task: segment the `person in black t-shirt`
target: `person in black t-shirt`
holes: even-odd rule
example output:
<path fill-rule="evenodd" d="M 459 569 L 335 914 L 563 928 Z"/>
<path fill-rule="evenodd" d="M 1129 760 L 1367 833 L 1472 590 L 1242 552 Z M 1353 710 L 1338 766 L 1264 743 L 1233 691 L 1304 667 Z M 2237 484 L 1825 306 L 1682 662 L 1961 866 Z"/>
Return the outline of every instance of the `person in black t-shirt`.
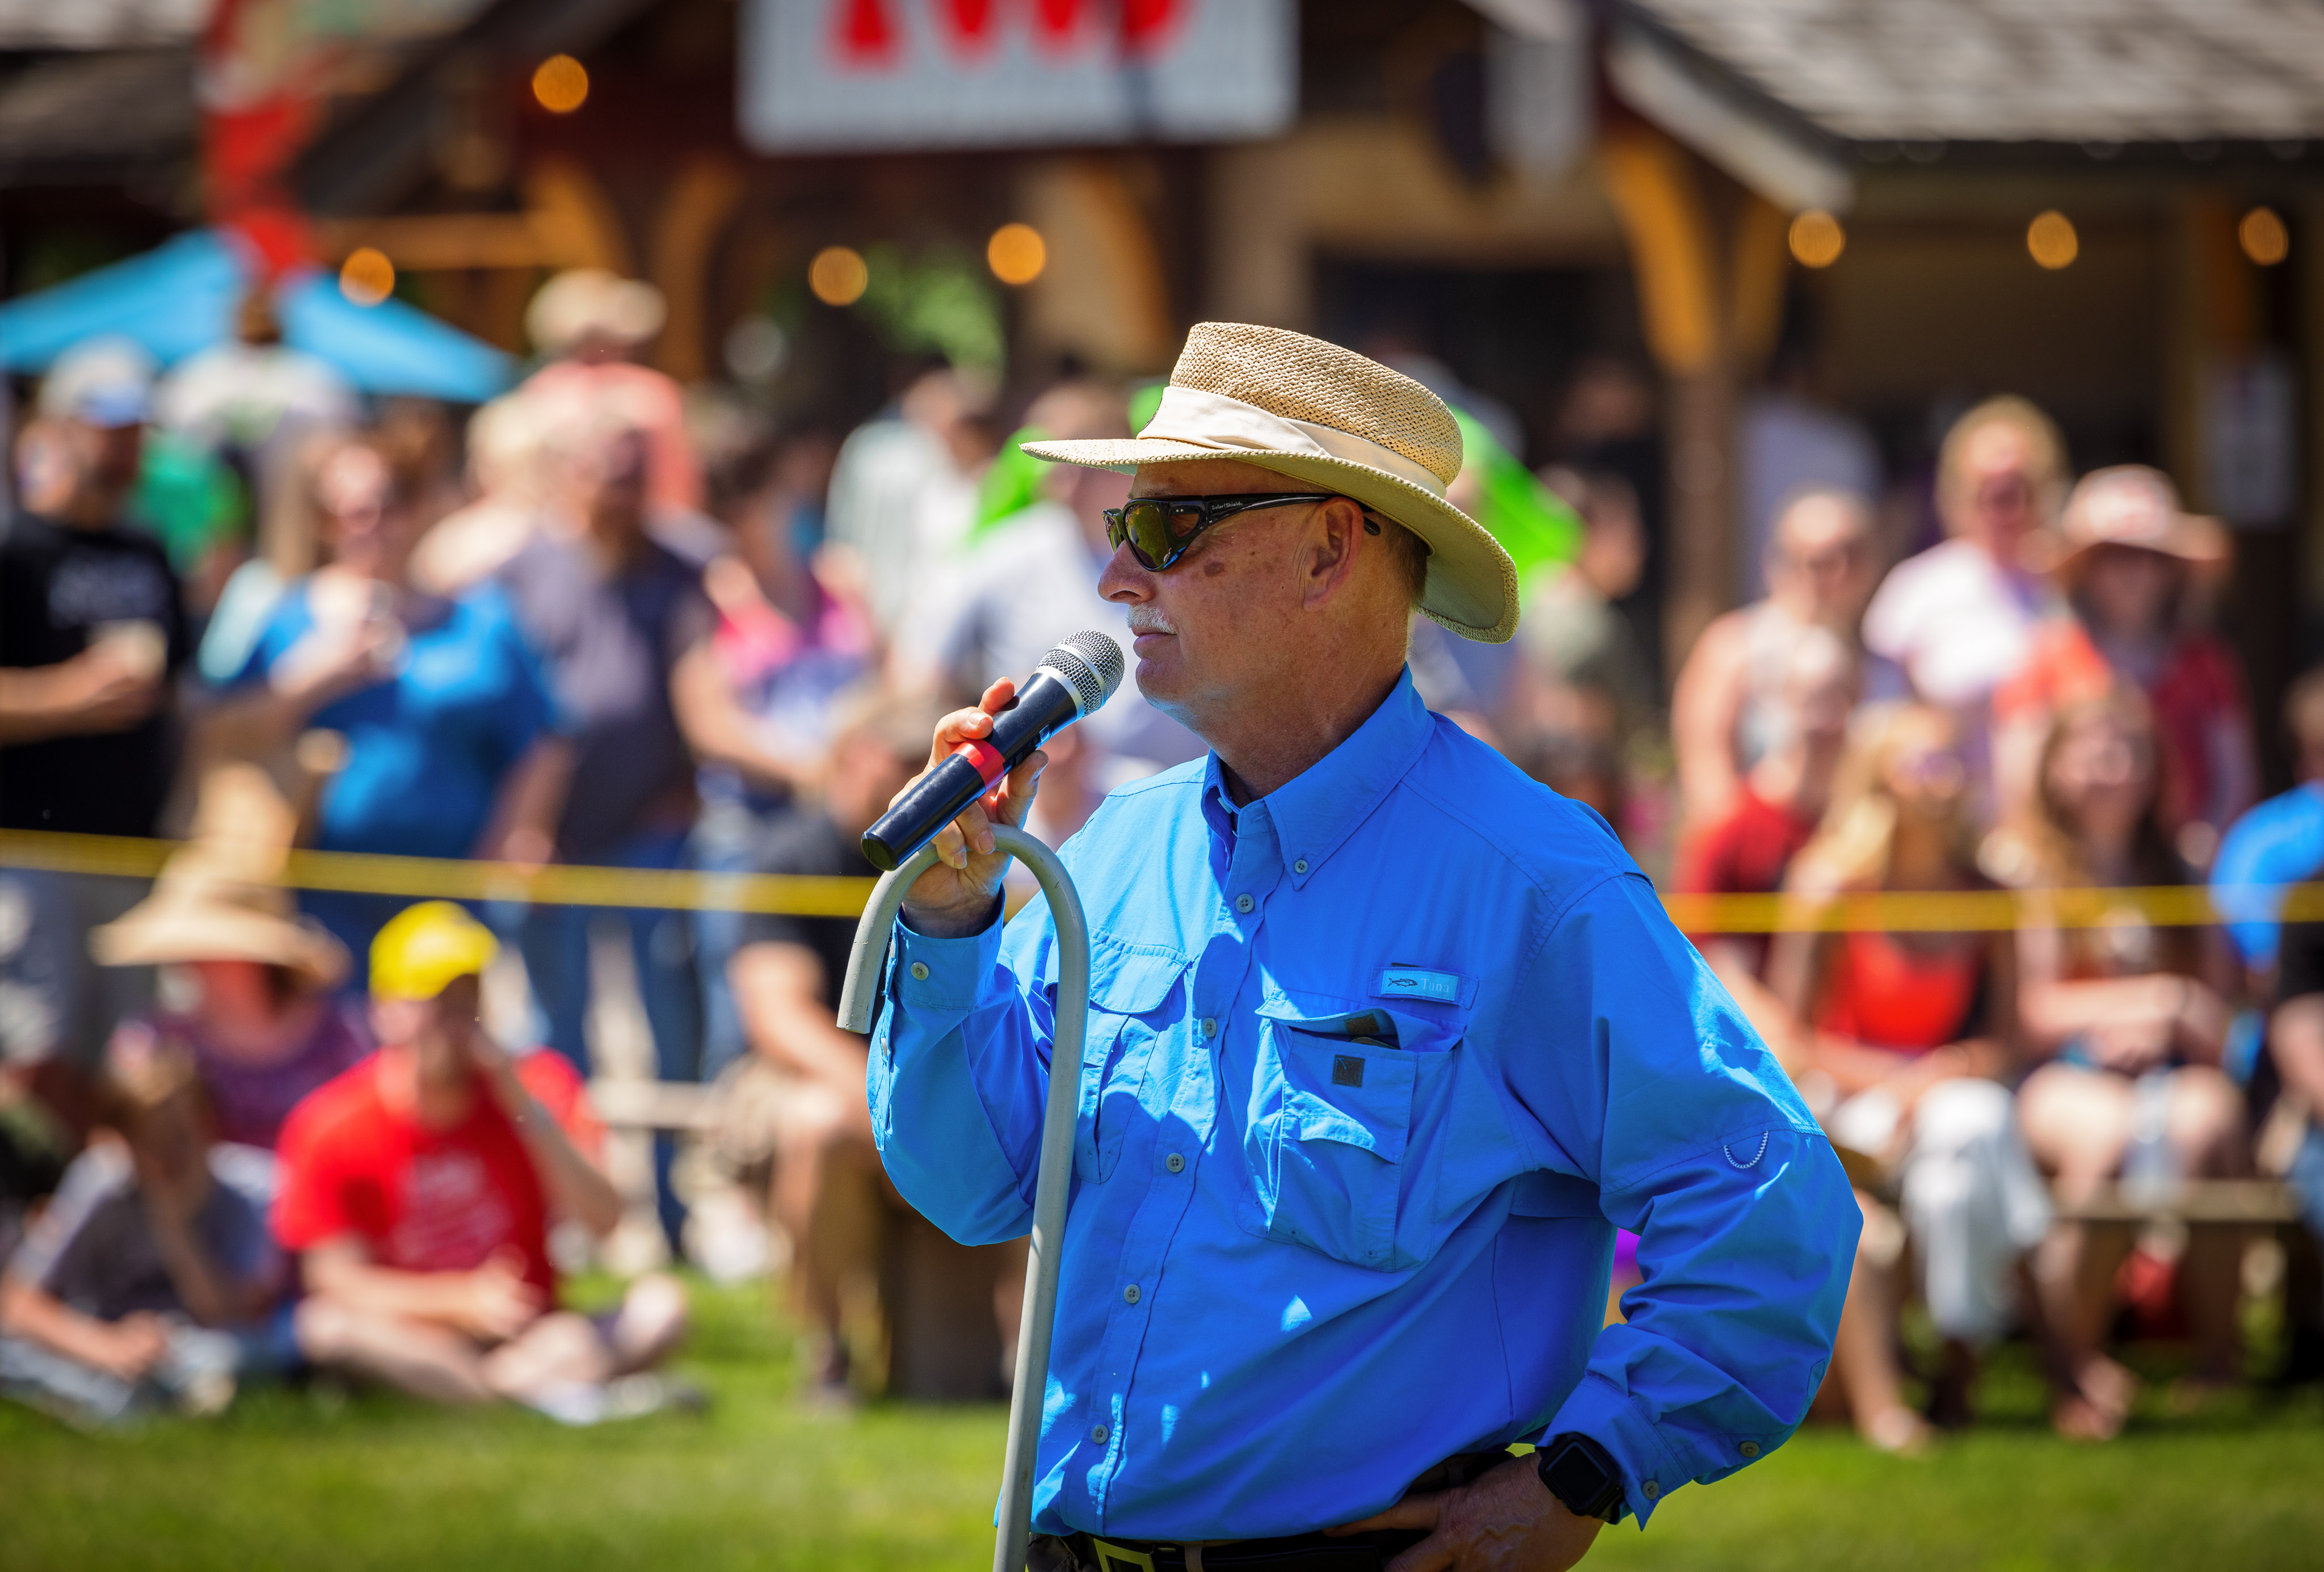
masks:
<path fill-rule="evenodd" d="M 61 358 L 42 392 L 42 418 L 27 426 L 17 447 L 23 507 L 0 534 L 0 828 L 139 837 L 152 835 L 177 765 L 170 680 L 192 652 L 178 582 L 158 541 L 121 523 L 124 502 L 137 476 L 151 369 L 133 345 L 97 343 Z M 106 1037 L 120 1016 L 151 1004 L 150 971 L 97 973 L 86 953 L 88 929 L 117 916 L 143 894 L 138 881 L 12 870 L 0 874 L 0 1064 L 73 1127 L 86 1124 L 90 1078 Z"/>
<path fill-rule="evenodd" d="M 838 1028 L 835 1013 L 856 923 L 853 918 L 757 914 L 750 918 L 728 973 L 745 1035 L 754 1050 L 786 1082 L 773 1133 L 777 1166 L 769 1206 L 794 1245 L 793 1283 L 821 1345 L 814 1356 L 813 1378 L 822 1396 L 844 1392 L 848 1366 L 840 1332 L 840 1290 L 850 1253 L 825 1215 L 837 1188 L 851 1178 L 869 1182 L 880 1172 L 865 1098 L 865 1040 Z M 763 844 L 757 871 L 772 874 L 870 877 L 877 872 L 860 852 L 861 837 L 893 798 L 928 763 L 927 737 L 933 734 L 936 712 L 908 705 L 860 709 L 834 742 L 821 806 L 801 805 L 774 823 Z"/>

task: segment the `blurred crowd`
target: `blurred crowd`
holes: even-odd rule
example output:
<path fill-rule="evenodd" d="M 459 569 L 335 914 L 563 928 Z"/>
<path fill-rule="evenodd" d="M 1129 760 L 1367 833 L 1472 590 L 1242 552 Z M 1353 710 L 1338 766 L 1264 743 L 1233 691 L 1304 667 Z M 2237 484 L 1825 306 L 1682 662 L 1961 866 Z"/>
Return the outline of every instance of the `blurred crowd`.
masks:
<path fill-rule="evenodd" d="M 44 376 L 14 442 L 12 513 L 0 541 L 0 829 L 184 839 L 160 880 L 0 867 L 0 1390 L 91 1423 L 159 1405 L 215 1409 L 243 1379 L 332 1367 L 447 1401 L 517 1401 L 580 1423 L 686 1398 L 653 1369 L 684 1333 L 683 1292 L 650 1275 L 596 1318 L 559 1309 L 558 1239 L 608 1232 L 621 1216 L 584 1087 L 604 1069 L 604 966 L 624 951 L 660 1080 L 715 1087 L 716 1135 L 788 1249 L 811 1389 L 844 1400 L 864 1196 L 882 1204 L 858 1040 L 834 1020 L 851 919 L 438 900 L 278 885 L 290 848 L 653 870 L 868 876 L 860 835 L 927 758 L 936 719 L 1083 627 L 1127 640 L 1125 614 L 1094 592 L 1128 476 L 1036 464 L 1019 441 L 1129 436 L 1155 393 L 1071 376 L 1006 410 L 974 375 L 930 365 L 853 431 L 774 423 L 740 397 L 681 386 L 639 362 L 662 316 L 647 285 L 579 271 L 544 285 L 527 319 L 540 363 L 515 391 L 472 412 L 356 395 L 249 304 L 236 342 L 161 373 L 125 341 L 85 344 Z M 2324 866 L 2324 674 L 2296 685 L 2284 719 L 2305 785 L 2265 803 L 2242 670 L 2210 624 L 2232 542 L 2150 467 L 2074 472 L 2056 426 L 2025 401 L 1997 397 L 1951 424 L 1928 488 L 1936 538 L 1913 542 L 1885 524 L 1877 458 L 1806 402 L 1773 396 L 1751 412 L 1746 441 L 1806 461 L 1753 469 L 1751 602 L 1706 628 L 1665 691 L 1651 612 L 1656 569 L 1637 448 L 1652 402 L 1636 372 L 1585 362 L 1567 397 L 1571 452 L 1535 472 L 1508 411 L 1411 354 L 1396 360 L 1460 411 L 1469 459 L 1451 498 L 1499 535 L 1521 568 L 1524 615 L 1509 645 L 1469 645 L 1416 620 L 1410 663 L 1423 695 L 1538 781 L 1599 810 L 1671 892 L 1789 896 L 1787 931 L 1694 935 L 1843 1150 L 1868 1218 L 1827 1397 L 1874 1446 L 1906 1452 L 1972 1415 L 1979 1361 L 2013 1333 L 2041 1346 L 2061 1433 L 2098 1440 L 2123 1425 L 2136 1382 L 2107 1348 L 2126 1327 L 2191 1339 L 2188 1400 L 2239 1379 L 2248 1227 L 2152 1225 L 2120 1199 L 2264 1174 L 2290 1179 L 2323 1229 L 2324 927 L 2280 923 L 2267 887 Z M 1060 845 L 1116 785 L 1200 755 L 1202 743 L 1126 687 L 1100 715 L 1054 740 L 1030 829 Z M 1853 895 L 1996 891 L 2027 898 L 2014 931 L 1822 929 L 1812 920 Z M 2324 1275 L 2309 1244 L 2285 1271 L 2292 1377 L 2324 1374 Z M 657 1216 L 673 1260 L 699 1250 L 668 1129 L 653 1137 Z M 2124 891 L 2212 880 L 2231 923 L 2172 927 Z M 522 1016 L 484 1031 L 486 978 L 521 977 Z"/>

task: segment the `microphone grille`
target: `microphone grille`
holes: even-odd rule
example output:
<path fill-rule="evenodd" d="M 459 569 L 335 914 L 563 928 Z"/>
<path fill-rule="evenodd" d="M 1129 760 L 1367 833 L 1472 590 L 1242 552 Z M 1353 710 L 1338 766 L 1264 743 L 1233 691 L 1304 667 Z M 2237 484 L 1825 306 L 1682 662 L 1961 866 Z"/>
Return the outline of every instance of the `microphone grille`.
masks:
<path fill-rule="evenodd" d="M 1118 688 L 1125 670 L 1125 658 L 1119 644 L 1102 633 L 1084 630 L 1068 636 L 1044 656 L 1040 664 L 1066 682 L 1075 693 L 1078 713 L 1084 717 L 1101 707 Z"/>

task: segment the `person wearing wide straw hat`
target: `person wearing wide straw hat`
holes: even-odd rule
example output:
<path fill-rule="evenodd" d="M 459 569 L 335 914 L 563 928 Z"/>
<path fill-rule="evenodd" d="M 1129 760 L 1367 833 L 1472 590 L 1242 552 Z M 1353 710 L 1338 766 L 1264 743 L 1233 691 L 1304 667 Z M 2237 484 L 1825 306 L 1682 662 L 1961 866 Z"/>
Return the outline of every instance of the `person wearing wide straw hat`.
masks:
<path fill-rule="evenodd" d="M 349 957 L 341 943 L 314 922 L 299 918 L 281 876 L 295 826 L 291 811 L 261 769 L 237 763 L 217 768 L 204 780 L 192 845 L 172 855 L 146 900 L 90 935 L 90 952 L 102 966 L 180 967 L 188 985 L 179 1000 L 115 1028 L 114 1052 L 165 1049 L 188 1055 L 203 1082 L 222 1142 L 272 1150 L 285 1119 L 300 1100 L 361 1059 L 370 1050 L 368 1032 L 333 993 L 348 975 Z"/>
<path fill-rule="evenodd" d="M 1114 792 L 1065 849 L 1093 933 L 1092 1003 L 1074 1197 L 1035 1493 L 1036 1567 L 1565 1567 L 1606 1521 L 1648 1516 L 1670 1489 L 1725 1475 L 1780 1445 L 1804 1414 L 1830 1355 L 1859 1218 L 1845 1175 L 1786 1079 L 1599 818 L 1536 784 L 1418 700 L 1404 660 L 1414 610 L 1467 639 L 1507 640 L 1518 613 L 1509 557 L 1443 495 L 1462 455 L 1451 413 L 1419 384 L 1333 344 L 1268 328 L 1209 323 L 1193 330 L 1154 419 L 1136 439 L 1031 444 L 1036 456 L 1131 473 L 1099 589 L 1128 608 L 1141 692 L 1209 743 L 1209 755 Z M 869 1099 L 886 1167 L 908 1199 L 960 1240 L 983 1243 L 1027 1231 L 1055 1001 L 1056 933 L 1043 901 L 1003 925 L 991 821 L 1024 822 L 1043 761 L 1038 754 L 938 837 L 941 860 L 910 890 L 870 1059 Z M 1643 1234 L 1627 1324 L 1600 1330 L 1616 1224 Z M 983 735 L 1013 691 L 1005 680 L 938 727 L 932 758 Z"/>
<path fill-rule="evenodd" d="M 575 402 L 615 401 L 637 412 L 650 442 L 649 497 L 657 509 L 698 512 L 703 503 L 698 460 L 685 425 L 683 392 L 673 378 L 635 360 L 663 327 L 668 309 L 660 291 L 642 281 L 623 279 L 601 268 L 579 268 L 561 272 L 542 286 L 527 309 L 528 337 L 550 362 L 522 384 L 521 397 L 540 399 L 548 409 L 569 409 Z"/>
<path fill-rule="evenodd" d="M 1994 695 L 1997 766 L 2006 809 L 2022 814 L 2032 808 L 2037 759 L 2055 716 L 2073 703 L 2103 698 L 2117 683 L 2140 689 L 2153 707 L 2164 776 L 2160 817 L 2183 858 L 2198 870 L 2208 865 L 2223 830 L 2257 799 L 2258 768 L 2244 673 L 2234 651 L 2204 625 L 2203 612 L 2229 565 L 2229 536 L 2218 520 L 2186 513 L 2168 476 L 2146 466 L 2122 465 L 2091 472 L 2076 485 L 2056 527 L 2030 541 L 2028 555 L 2063 591 L 2065 608 L 2037 629 L 2026 664 Z"/>

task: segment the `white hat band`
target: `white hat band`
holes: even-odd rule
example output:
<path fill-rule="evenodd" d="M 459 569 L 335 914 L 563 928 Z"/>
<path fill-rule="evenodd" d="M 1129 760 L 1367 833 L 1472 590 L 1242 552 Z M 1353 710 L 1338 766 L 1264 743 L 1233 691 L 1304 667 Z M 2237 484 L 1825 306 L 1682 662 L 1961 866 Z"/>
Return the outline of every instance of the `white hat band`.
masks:
<path fill-rule="evenodd" d="M 1141 439 L 1167 440 L 1216 451 L 1225 458 L 1238 451 L 1305 454 L 1335 458 L 1383 470 L 1420 487 L 1440 500 L 1445 495 L 1446 485 L 1428 468 L 1382 445 L 1332 427 L 1282 417 L 1231 396 L 1174 384 L 1166 388 L 1155 417 L 1139 434 Z"/>

